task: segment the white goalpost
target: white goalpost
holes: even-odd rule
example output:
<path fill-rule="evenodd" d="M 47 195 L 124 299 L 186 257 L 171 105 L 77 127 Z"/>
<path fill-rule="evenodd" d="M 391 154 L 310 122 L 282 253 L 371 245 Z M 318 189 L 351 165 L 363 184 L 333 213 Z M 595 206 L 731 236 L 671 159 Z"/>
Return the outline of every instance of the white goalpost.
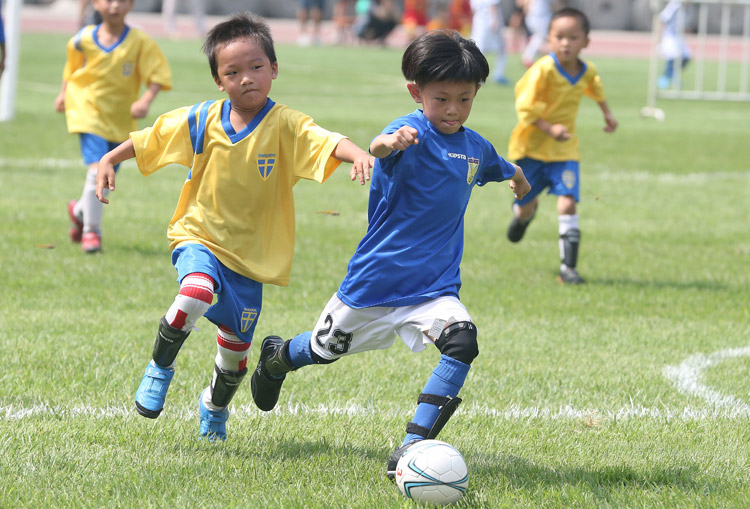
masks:
<path fill-rule="evenodd" d="M 17 85 L 19 53 L 20 35 L 20 18 L 21 0 L 7 0 L 5 7 L 5 16 L 3 17 L 6 41 L 5 44 L 6 50 L 5 69 L 0 80 L 0 121 L 10 121 L 14 116 L 14 108 Z"/>
<path fill-rule="evenodd" d="M 651 0 L 652 14 L 652 43 L 647 90 L 647 104 L 641 111 L 642 116 L 665 120 L 664 112 L 657 107 L 657 99 L 709 100 L 722 101 L 750 101 L 750 0 L 683 0 L 679 9 L 674 4 L 665 9 L 671 3 L 667 0 Z M 671 37 L 687 46 L 687 50 L 671 49 L 675 54 L 665 58 L 664 52 L 669 52 L 662 39 L 666 30 L 665 19 L 660 15 L 671 16 Z M 689 61 L 691 80 L 685 79 L 687 72 L 683 72 L 683 68 Z M 660 70 L 668 64 L 671 68 L 671 73 Z M 672 64 L 666 61 L 671 58 Z"/>

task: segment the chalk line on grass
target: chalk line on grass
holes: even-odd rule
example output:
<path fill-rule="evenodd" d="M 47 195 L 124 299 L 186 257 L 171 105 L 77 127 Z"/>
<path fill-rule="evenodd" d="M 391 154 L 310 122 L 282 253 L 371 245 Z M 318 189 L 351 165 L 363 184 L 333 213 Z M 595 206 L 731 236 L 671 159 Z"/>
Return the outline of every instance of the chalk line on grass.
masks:
<path fill-rule="evenodd" d="M 734 396 L 724 394 L 706 385 L 703 380 L 705 370 L 728 360 L 736 358 L 750 356 L 750 345 L 749 347 L 735 348 L 720 350 L 710 354 L 696 354 L 689 357 L 677 366 L 668 366 L 664 368 L 664 374 L 668 379 L 672 380 L 680 392 L 702 398 L 715 409 L 720 409 L 746 416 L 750 416 L 750 405 Z"/>
<path fill-rule="evenodd" d="M 736 419 L 750 416 L 748 405 L 730 406 L 719 406 L 712 408 L 698 408 L 689 406 L 682 408 L 669 408 L 649 407 L 639 404 L 632 403 L 627 406 L 610 410 L 578 408 L 568 405 L 556 407 L 524 407 L 513 405 L 503 408 L 474 405 L 460 408 L 458 412 L 467 417 L 483 417 L 506 421 L 536 420 L 557 421 L 594 419 L 598 421 L 619 421 L 641 419 L 690 421 L 712 419 Z M 234 418 L 272 416 L 340 416 L 355 417 L 378 416 L 392 418 L 407 418 L 414 412 L 411 407 L 400 410 L 396 408 L 386 409 L 356 404 L 342 405 L 308 405 L 293 402 L 279 406 L 267 414 L 250 405 L 238 405 L 229 407 Z M 80 405 L 69 407 L 61 405 L 36 404 L 28 407 L 13 405 L 0 405 L 0 421 L 16 421 L 39 417 L 107 419 L 132 417 L 139 418 L 133 408 L 124 405 L 99 407 Z M 163 414 L 166 419 L 193 420 L 198 418 L 197 412 L 193 406 L 167 407 Z"/>

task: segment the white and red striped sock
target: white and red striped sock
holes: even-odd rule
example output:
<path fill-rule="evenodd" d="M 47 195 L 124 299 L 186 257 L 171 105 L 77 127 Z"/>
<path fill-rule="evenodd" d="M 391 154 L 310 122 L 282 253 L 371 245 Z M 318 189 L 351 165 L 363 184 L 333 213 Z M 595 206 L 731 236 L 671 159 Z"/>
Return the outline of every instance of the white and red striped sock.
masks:
<path fill-rule="evenodd" d="M 190 331 L 197 320 L 206 313 L 213 300 L 214 291 L 214 280 L 206 274 L 200 273 L 191 273 L 183 278 L 180 285 L 180 290 L 173 303 L 167 312 L 165 317 L 170 326 L 183 331 Z"/>

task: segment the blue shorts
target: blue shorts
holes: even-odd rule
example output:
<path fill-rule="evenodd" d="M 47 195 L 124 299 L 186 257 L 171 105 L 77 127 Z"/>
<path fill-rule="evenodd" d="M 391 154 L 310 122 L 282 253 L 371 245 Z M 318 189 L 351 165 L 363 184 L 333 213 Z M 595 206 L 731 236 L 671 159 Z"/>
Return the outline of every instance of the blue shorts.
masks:
<path fill-rule="evenodd" d="M 109 141 L 97 135 L 86 133 L 79 133 L 81 151 L 84 162 L 87 166 L 97 162 L 107 153 L 117 147 L 121 143 Z M 114 167 L 115 171 L 119 168 L 119 164 Z"/>
<path fill-rule="evenodd" d="M 215 294 L 217 298 L 215 302 L 204 315 L 208 320 L 218 326 L 223 326 L 229 329 L 245 343 L 251 343 L 256 324 L 261 311 L 263 284 L 228 269 L 203 245 L 195 243 L 182 245 L 172 252 L 172 262 L 178 272 L 178 282 L 191 273 L 197 272 L 209 275 L 215 282 Z"/>
<path fill-rule="evenodd" d="M 579 161 L 546 162 L 529 158 L 524 158 L 515 162 L 522 168 L 526 178 L 531 186 L 531 191 L 521 200 L 515 200 L 516 205 L 524 205 L 529 203 L 546 188 L 549 187 L 548 193 L 560 196 L 573 196 L 578 203 L 579 199 Z"/>

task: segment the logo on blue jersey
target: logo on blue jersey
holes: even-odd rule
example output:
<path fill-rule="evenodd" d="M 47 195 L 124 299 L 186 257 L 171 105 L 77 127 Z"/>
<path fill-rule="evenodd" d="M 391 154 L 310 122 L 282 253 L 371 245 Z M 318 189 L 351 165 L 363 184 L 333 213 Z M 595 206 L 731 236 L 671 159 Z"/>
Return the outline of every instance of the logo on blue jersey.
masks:
<path fill-rule="evenodd" d="M 245 308 L 242 313 L 241 318 L 241 333 L 247 333 L 253 325 L 258 315 L 258 311 L 254 308 L 250 309 L 249 308 Z"/>
<path fill-rule="evenodd" d="M 571 170 L 565 170 L 562 174 L 562 181 L 566 188 L 571 189 L 575 188 L 576 182 L 576 173 Z"/>
<path fill-rule="evenodd" d="M 467 184 L 471 184 L 473 181 L 476 174 L 478 170 L 479 164 L 480 163 L 479 159 L 468 157 L 468 161 Z"/>
<path fill-rule="evenodd" d="M 130 77 L 133 72 L 134 67 L 134 63 L 131 61 L 129 61 L 122 64 L 122 72 L 124 77 Z"/>
<path fill-rule="evenodd" d="M 276 161 L 276 154 L 259 154 L 257 157 L 258 170 L 262 179 L 265 180 L 268 178 L 271 172 Z"/>

